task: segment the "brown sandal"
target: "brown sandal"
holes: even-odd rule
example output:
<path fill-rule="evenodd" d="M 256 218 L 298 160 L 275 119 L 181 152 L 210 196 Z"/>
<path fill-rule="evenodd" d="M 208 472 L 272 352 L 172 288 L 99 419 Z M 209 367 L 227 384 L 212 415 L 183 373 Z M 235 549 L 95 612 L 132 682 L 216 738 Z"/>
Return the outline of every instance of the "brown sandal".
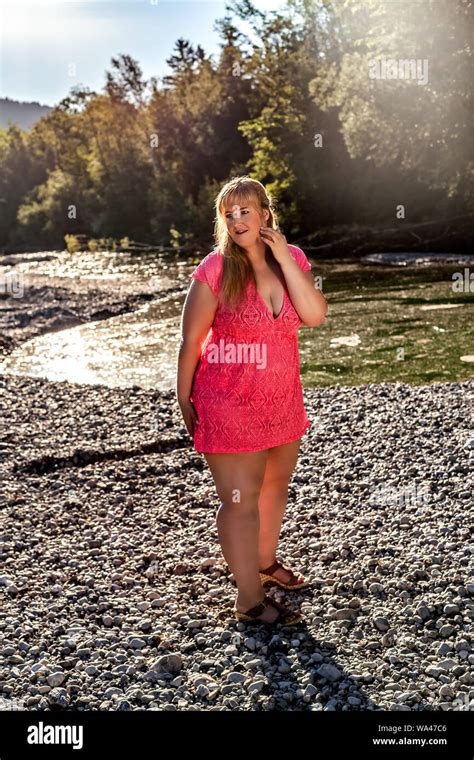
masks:
<path fill-rule="evenodd" d="M 259 571 L 260 577 L 263 585 L 267 583 L 274 583 L 287 590 L 298 589 L 309 587 L 312 584 L 301 576 L 296 576 L 291 569 L 285 566 L 278 561 L 277 560 L 274 564 L 267 568 Z M 289 583 L 284 583 L 272 575 L 277 569 L 283 569 L 290 573 L 290 579 Z"/>
<path fill-rule="evenodd" d="M 241 622 L 256 622 L 271 626 L 278 624 L 285 625 L 293 625 L 302 621 L 303 617 L 298 613 L 293 612 L 283 605 L 277 602 L 269 596 L 265 595 L 264 599 L 258 604 L 244 613 L 234 609 L 236 619 Z M 277 609 L 279 613 L 274 621 L 267 621 L 258 619 L 268 605 L 270 605 Z"/>

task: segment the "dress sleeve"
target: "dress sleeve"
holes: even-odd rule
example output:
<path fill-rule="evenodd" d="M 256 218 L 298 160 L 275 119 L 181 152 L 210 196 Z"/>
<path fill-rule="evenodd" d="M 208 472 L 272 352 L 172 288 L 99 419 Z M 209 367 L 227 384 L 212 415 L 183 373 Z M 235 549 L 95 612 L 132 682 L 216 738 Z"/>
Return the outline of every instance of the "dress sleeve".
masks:
<path fill-rule="evenodd" d="M 216 298 L 218 296 L 220 280 L 220 276 L 222 271 L 222 255 L 213 251 L 206 256 L 195 269 L 191 274 L 192 279 L 197 279 L 208 284 Z"/>
<path fill-rule="evenodd" d="M 306 272 L 311 270 L 311 265 L 302 249 L 298 247 L 293 245 L 289 245 L 288 247 L 293 257 L 298 265 L 302 271 Z"/>

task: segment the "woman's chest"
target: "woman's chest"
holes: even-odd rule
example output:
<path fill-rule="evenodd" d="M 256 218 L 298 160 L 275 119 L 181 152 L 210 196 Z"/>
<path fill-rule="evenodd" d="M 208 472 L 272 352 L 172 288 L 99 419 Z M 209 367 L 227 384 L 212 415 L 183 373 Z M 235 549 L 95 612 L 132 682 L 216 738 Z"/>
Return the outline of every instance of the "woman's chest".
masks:
<path fill-rule="evenodd" d="M 282 332 L 296 332 L 302 323 L 294 307 L 286 287 L 283 283 L 279 283 L 280 292 L 273 290 L 273 285 L 267 281 L 267 285 L 272 290 L 266 291 L 269 295 L 268 301 L 251 281 L 248 285 L 244 297 L 240 303 L 233 309 L 219 303 L 214 320 L 213 329 L 218 331 L 237 332 L 244 334 L 250 332 L 271 334 L 276 336 Z M 273 292 L 273 301 L 270 296 L 270 292 Z M 273 308 L 268 305 L 271 301 Z"/>
<path fill-rule="evenodd" d="M 254 271 L 256 282 L 256 288 L 257 296 L 260 296 L 263 302 L 267 307 L 272 316 L 276 319 L 280 313 L 285 303 L 286 282 L 279 266 L 270 266 L 266 265 L 263 269 Z"/>

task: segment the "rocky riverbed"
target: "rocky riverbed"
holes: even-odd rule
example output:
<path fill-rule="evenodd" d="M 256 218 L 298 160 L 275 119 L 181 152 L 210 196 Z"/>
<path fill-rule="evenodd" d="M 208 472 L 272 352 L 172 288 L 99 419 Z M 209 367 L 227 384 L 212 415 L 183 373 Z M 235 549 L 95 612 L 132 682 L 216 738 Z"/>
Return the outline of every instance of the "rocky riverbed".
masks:
<path fill-rule="evenodd" d="M 21 343 L 37 336 L 76 326 L 87 322 L 105 319 L 132 311 L 160 296 L 167 297 L 181 293 L 183 289 L 172 287 L 158 293 L 156 288 L 143 286 L 139 290 L 124 283 L 103 282 L 96 285 L 78 279 L 65 286 L 62 279 L 55 283 L 49 279 L 25 275 L 22 279 L 22 287 L 21 298 L 13 292 L 0 291 L 0 360 Z"/>
<path fill-rule="evenodd" d="M 4 435 L 1 447 L 0 588 L 3 597 L 0 615 L 0 696 L 6 709 L 153 710 L 380 710 L 401 711 L 473 709 L 472 596 L 474 592 L 470 530 L 473 504 L 472 455 L 474 444 L 472 425 L 473 382 L 425 385 L 387 384 L 305 390 L 305 401 L 312 427 L 306 434 L 292 482 L 278 556 L 313 581 L 312 588 L 299 592 L 269 591 L 278 601 L 289 601 L 305 615 L 305 622 L 289 628 L 242 624 L 231 618 L 236 589 L 219 547 L 215 517 L 219 502 L 204 458 L 194 451 L 173 393 L 49 382 L 38 379 L 7 376 L 1 379 Z"/>

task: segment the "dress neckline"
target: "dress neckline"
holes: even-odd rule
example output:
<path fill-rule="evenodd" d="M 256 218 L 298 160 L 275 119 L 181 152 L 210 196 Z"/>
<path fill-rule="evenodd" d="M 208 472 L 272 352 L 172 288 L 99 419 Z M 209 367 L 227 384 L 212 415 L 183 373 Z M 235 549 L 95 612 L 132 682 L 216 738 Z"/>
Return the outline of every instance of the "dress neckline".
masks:
<path fill-rule="evenodd" d="M 273 321 L 277 321 L 283 313 L 285 305 L 285 302 L 287 294 L 285 286 L 282 285 L 284 293 L 283 303 L 279 313 L 275 316 L 265 300 L 258 290 L 254 283 L 254 289 L 257 295 L 260 299 L 262 303 L 263 303 L 268 314 L 272 317 Z"/>

